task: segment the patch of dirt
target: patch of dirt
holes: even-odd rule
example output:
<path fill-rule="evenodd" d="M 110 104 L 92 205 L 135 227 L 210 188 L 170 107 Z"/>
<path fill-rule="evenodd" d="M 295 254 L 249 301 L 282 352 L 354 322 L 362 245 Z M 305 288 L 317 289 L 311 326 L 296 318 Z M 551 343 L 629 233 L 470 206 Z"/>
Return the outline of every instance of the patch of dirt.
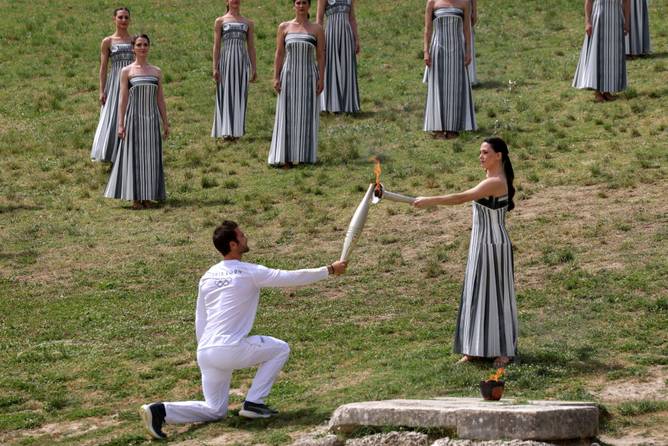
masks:
<path fill-rule="evenodd" d="M 29 429 L 14 431 L 9 434 L 4 436 L 0 435 L 0 443 L 13 439 L 20 438 L 32 438 L 47 437 L 51 439 L 67 438 L 79 436 L 101 429 L 114 426 L 121 424 L 116 415 L 108 417 L 94 417 L 77 420 L 46 424 L 36 429 Z"/>
<path fill-rule="evenodd" d="M 664 426 L 661 431 L 655 430 L 650 431 L 646 430 L 635 430 L 626 432 L 623 436 L 615 437 L 604 435 L 599 436 L 600 440 L 606 444 L 614 446 L 666 446 L 668 443 L 668 430 Z"/>
<path fill-rule="evenodd" d="M 602 390 L 591 392 L 599 397 L 601 401 L 617 403 L 626 401 L 641 400 L 664 400 L 668 399 L 668 389 L 666 385 L 668 378 L 668 367 L 657 366 L 650 368 L 646 378 L 641 380 L 637 379 L 625 379 L 602 383 Z"/>
<path fill-rule="evenodd" d="M 598 396 L 603 403 L 619 404 L 628 401 L 651 400 L 668 400 L 668 387 L 666 383 L 668 379 L 668 367 L 662 366 L 657 366 L 649 369 L 646 377 L 642 379 L 631 379 L 627 378 L 611 381 L 602 381 L 597 384 L 598 390 L 593 390 L 592 394 Z M 651 427 L 645 428 L 625 428 L 622 436 L 616 437 L 603 434 L 600 439 L 607 444 L 618 446 L 665 446 L 668 442 L 668 423 L 651 422 Z M 654 413 L 647 416 L 657 416 L 665 418 L 667 414 Z M 637 419 L 641 420 L 644 418 L 641 414 Z"/>
<path fill-rule="evenodd" d="M 248 444 L 252 437 L 252 434 L 247 432 L 229 432 L 213 438 L 207 439 L 197 439 L 187 440 L 183 442 L 173 443 L 173 446 L 228 446 L 232 444 Z"/>
<path fill-rule="evenodd" d="M 511 213 L 508 221 L 511 238 L 519 255 L 515 256 L 518 287 L 540 287 L 544 280 L 545 274 L 559 269 L 560 265 L 546 265 L 543 259 L 545 251 L 571 247 L 579 266 L 590 272 L 598 272 L 602 270 L 620 270 L 631 264 L 642 260 L 644 254 L 660 253 L 666 247 L 652 242 L 652 237 L 668 223 L 668 203 L 665 199 L 665 186 L 661 184 L 649 184 L 638 188 L 624 189 L 609 189 L 603 186 L 570 187 L 553 187 L 545 189 L 518 203 L 516 210 Z"/>

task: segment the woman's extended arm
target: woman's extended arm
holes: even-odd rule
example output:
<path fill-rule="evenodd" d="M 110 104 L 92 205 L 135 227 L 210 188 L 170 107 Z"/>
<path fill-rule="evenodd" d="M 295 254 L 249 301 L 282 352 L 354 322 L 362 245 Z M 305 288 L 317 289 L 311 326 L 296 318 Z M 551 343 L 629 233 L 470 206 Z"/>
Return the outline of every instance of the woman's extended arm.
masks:
<path fill-rule="evenodd" d="M 454 205 L 476 200 L 491 196 L 498 196 L 507 192 L 507 187 L 506 183 L 502 178 L 487 178 L 471 189 L 461 192 L 439 196 L 427 197 L 418 197 L 413 204 L 415 207 L 422 208 L 439 205 Z"/>

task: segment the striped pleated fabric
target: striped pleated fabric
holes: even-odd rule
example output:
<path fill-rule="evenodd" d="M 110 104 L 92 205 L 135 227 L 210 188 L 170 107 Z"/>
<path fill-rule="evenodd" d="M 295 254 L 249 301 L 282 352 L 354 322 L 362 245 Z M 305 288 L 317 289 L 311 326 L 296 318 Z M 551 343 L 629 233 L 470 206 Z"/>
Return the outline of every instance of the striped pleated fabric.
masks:
<path fill-rule="evenodd" d="M 135 76 L 129 80 L 130 85 L 127 111 L 125 119 L 126 134 L 124 139 L 119 139 L 113 158 L 113 168 L 104 195 L 109 198 L 128 200 L 165 200 L 165 187 L 162 156 L 162 145 L 160 119 L 157 101 L 158 79 L 154 76 Z"/>
<path fill-rule="evenodd" d="M 474 202 L 472 206 L 473 213 L 472 230 L 468 259 L 458 315 L 454 344 L 454 352 L 467 355 L 481 357 L 516 356 L 518 329 L 512 246 L 505 227 L 505 218 L 508 202 L 507 196 L 483 199 Z"/>
<path fill-rule="evenodd" d="M 647 0 L 631 0 L 630 17 L 630 32 L 625 38 L 625 52 L 629 55 L 646 55 L 651 52 L 649 28 L 649 18 Z"/>
<path fill-rule="evenodd" d="M 317 158 L 317 152 L 319 121 L 319 102 L 316 92 L 317 88 L 318 72 L 316 61 L 316 47 L 317 41 L 315 36 L 307 33 L 288 33 L 285 38 L 285 58 L 281 72 L 281 90 L 277 100 L 275 120 L 268 162 L 271 165 L 283 165 L 287 163 L 315 163 Z"/>
<path fill-rule="evenodd" d="M 329 0 L 326 6 L 325 14 L 327 18 L 325 29 L 326 40 L 327 44 L 324 88 L 321 98 L 321 106 L 323 111 L 353 113 L 360 111 L 360 105 L 357 76 L 357 66 L 354 35 L 349 21 L 351 5 L 351 0 Z"/>
<path fill-rule="evenodd" d="M 223 25 L 222 34 L 222 44 L 219 63 L 220 80 L 217 84 L 216 102 L 211 137 L 242 137 L 245 132 L 245 118 L 248 94 L 248 86 L 250 78 L 250 60 L 246 45 L 248 24 L 240 22 L 228 22 Z"/>
<path fill-rule="evenodd" d="M 594 0 L 592 14 L 592 36 L 585 36 L 572 86 L 579 89 L 592 89 L 603 92 L 618 92 L 624 90 L 627 85 L 627 77 L 624 42 L 622 0 Z"/>
<path fill-rule="evenodd" d="M 475 44 L 475 33 L 472 27 L 471 29 L 471 61 L 467 68 L 469 79 L 470 84 L 473 86 L 478 84 L 477 71 L 476 59 Z"/>
<path fill-rule="evenodd" d="M 133 61 L 134 57 L 131 44 L 127 43 L 111 44 L 109 59 L 110 65 L 105 85 L 105 93 L 107 98 L 104 106 L 101 107 L 100 116 L 91 151 L 91 159 L 94 161 L 107 162 L 111 162 L 117 134 L 117 118 L 118 102 L 120 87 L 119 83 L 121 69 L 129 64 Z"/>
<path fill-rule="evenodd" d="M 464 63 L 465 45 L 463 30 L 463 11 L 457 8 L 445 7 L 434 10 L 433 29 L 430 47 L 431 65 L 425 69 L 424 81 L 427 85 L 427 96 L 425 108 L 424 131 L 468 131 L 477 129 L 472 92 L 467 69 Z"/>

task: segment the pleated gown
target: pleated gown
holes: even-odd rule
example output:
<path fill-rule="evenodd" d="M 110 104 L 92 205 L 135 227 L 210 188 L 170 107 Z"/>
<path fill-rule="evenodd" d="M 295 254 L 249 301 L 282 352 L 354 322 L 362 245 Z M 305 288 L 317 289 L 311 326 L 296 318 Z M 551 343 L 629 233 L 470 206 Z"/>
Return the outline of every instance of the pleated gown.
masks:
<path fill-rule="evenodd" d="M 592 12 L 592 36 L 585 36 L 572 86 L 579 89 L 592 89 L 603 92 L 618 92 L 624 90 L 627 85 L 627 75 L 625 57 L 623 22 L 622 0 L 594 0 Z"/>
<path fill-rule="evenodd" d="M 357 66 L 354 37 L 351 25 L 349 20 L 352 0 L 328 0 L 325 11 L 326 20 L 325 33 L 327 43 L 324 88 L 321 97 L 323 111 L 353 113 L 358 112 L 360 108 L 357 73 Z"/>
<path fill-rule="evenodd" d="M 445 7 L 434 10 L 433 17 L 433 31 L 430 45 L 431 67 L 426 67 L 423 81 L 427 84 L 427 96 L 425 108 L 424 131 L 468 131 L 477 129 L 472 93 L 467 69 L 464 63 L 465 43 L 463 28 L 464 13 L 460 8 Z"/>
<path fill-rule="evenodd" d="M 242 137 L 245 132 L 245 121 L 251 66 L 246 44 L 247 39 L 248 25 L 242 22 L 225 22 L 222 28 L 220 59 L 218 65 L 221 80 L 217 83 L 216 102 L 211 137 Z"/>
<path fill-rule="evenodd" d="M 118 102 L 120 87 L 119 83 L 121 69 L 131 63 L 134 58 L 132 47 L 130 43 L 111 44 L 109 58 L 109 69 L 105 85 L 106 102 L 101 108 L 100 116 L 91 151 L 91 159 L 94 161 L 107 162 L 111 161 L 117 137 L 117 118 Z"/>
<path fill-rule="evenodd" d="M 457 322 L 454 344 L 454 352 L 467 355 L 481 357 L 516 356 L 518 330 L 512 246 L 505 227 L 505 216 L 507 212 L 508 200 L 507 196 L 477 200 L 472 205 L 473 214 L 471 239 Z"/>
<path fill-rule="evenodd" d="M 157 100 L 158 78 L 154 76 L 136 76 L 129 79 L 130 86 L 127 110 L 125 120 L 126 135 L 119 143 L 114 155 L 112 171 L 104 194 L 106 197 L 127 200 L 155 200 L 159 201 L 165 199 L 165 187 L 162 154 L 162 145 L 160 119 Z"/>
<path fill-rule="evenodd" d="M 316 93 L 317 89 L 318 71 L 316 60 L 316 50 L 317 40 L 315 36 L 307 33 L 288 33 L 285 38 L 285 58 L 280 76 L 281 90 L 277 100 L 274 128 L 268 161 L 269 165 L 283 165 L 287 163 L 315 163 L 317 159 L 317 152 L 319 121 L 319 101 Z"/>
<path fill-rule="evenodd" d="M 631 0 L 630 17 L 630 30 L 629 34 L 625 36 L 625 51 L 627 55 L 648 55 L 651 51 L 649 28 L 649 17 L 647 4 L 647 0 Z"/>

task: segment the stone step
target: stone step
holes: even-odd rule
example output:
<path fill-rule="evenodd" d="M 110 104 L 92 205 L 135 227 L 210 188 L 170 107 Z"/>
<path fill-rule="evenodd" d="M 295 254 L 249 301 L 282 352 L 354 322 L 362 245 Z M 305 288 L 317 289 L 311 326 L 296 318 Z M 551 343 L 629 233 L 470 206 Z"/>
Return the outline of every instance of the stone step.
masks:
<path fill-rule="evenodd" d="M 481 440 L 515 439 L 522 440 L 557 441 L 595 438 L 598 433 L 599 410 L 595 403 L 587 402 L 557 401 L 525 401 L 517 403 L 512 399 L 502 399 L 498 401 L 485 401 L 478 398 L 455 398 L 449 397 L 426 400 L 395 400 L 360 402 L 340 406 L 334 413 L 329 424 L 329 429 L 333 432 L 346 434 L 362 427 L 383 427 L 436 428 L 456 433 L 457 437 L 462 439 Z"/>

